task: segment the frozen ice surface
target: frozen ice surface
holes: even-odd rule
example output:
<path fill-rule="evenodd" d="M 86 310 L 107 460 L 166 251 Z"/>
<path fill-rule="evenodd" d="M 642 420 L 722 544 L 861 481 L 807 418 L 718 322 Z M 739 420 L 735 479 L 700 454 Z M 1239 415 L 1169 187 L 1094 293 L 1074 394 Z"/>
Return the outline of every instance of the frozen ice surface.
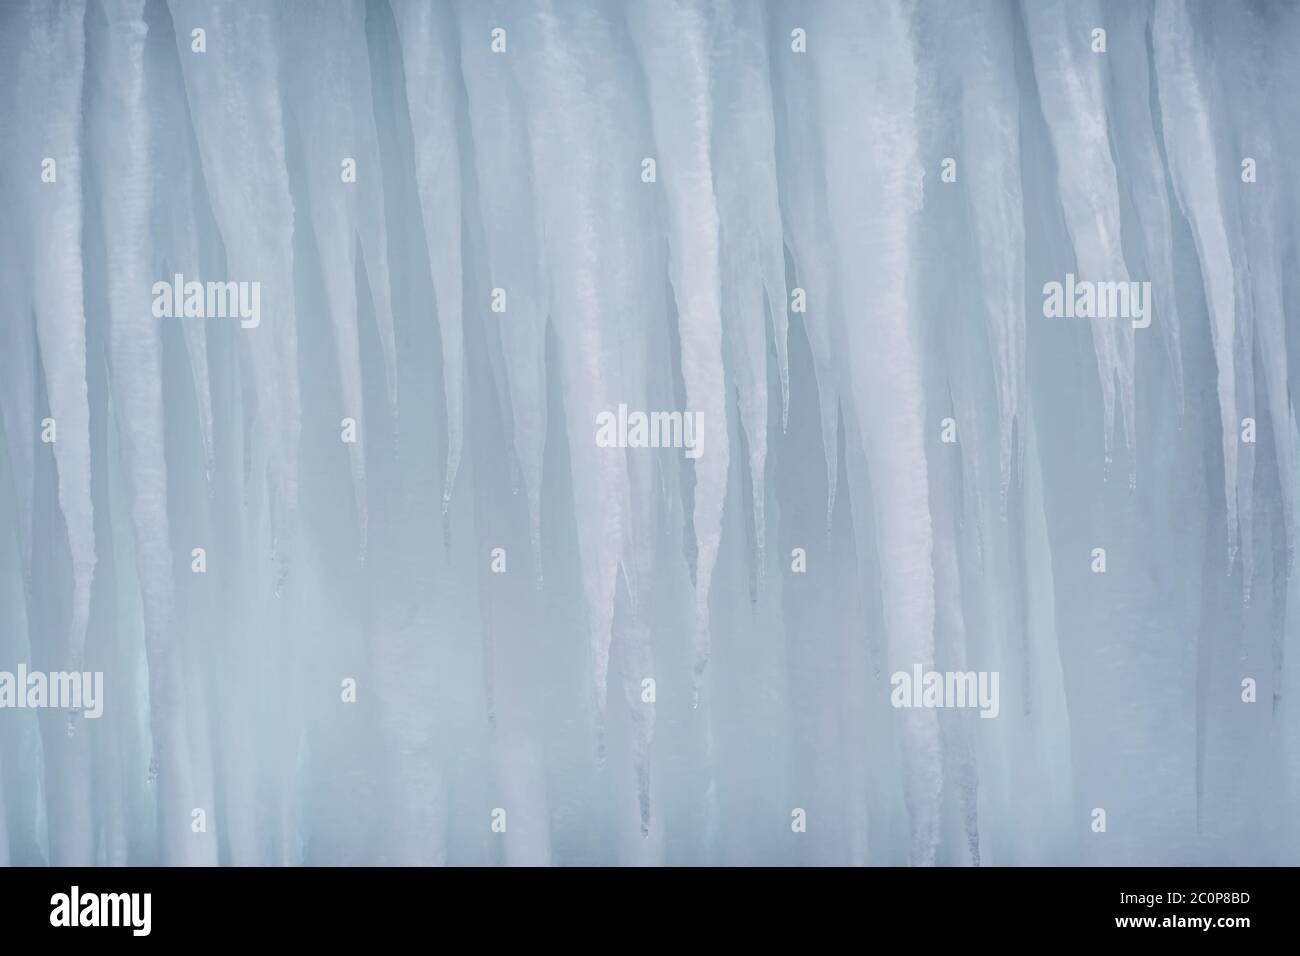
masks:
<path fill-rule="evenodd" d="M 1300 187 L 1288 166 L 1300 147 L 1300 5 L 1259 0 L 987 0 L 460 0 L 5 0 L 0 18 L 0 864 L 1300 864 L 1300 614 L 1294 569 L 1297 434 L 1290 376 L 1300 373 Z M 36 692 L 28 677 L 102 673 L 103 704 Z"/>

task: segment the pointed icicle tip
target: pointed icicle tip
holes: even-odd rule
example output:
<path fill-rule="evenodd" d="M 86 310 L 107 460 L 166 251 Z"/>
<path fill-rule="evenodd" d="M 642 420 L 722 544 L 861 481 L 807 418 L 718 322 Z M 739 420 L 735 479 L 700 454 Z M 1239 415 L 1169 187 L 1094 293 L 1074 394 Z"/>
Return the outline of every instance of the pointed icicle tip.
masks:
<path fill-rule="evenodd" d="M 692 709 L 699 709 L 703 696 L 703 688 L 704 676 L 707 669 L 708 659 L 707 654 L 701 658 L 697 660 L 693 679 L 692 694 Z"/>
<path fill-rule="evenodd" d="M 704 680 L 711 656 L 711 639 L 707 598 L 702 602 L 697 594 L 697 606 L 696 617 L 697 639 L 692 687 L 692 709 L 698 709 L 703 695 Z"/>
<path fill-rule="evenodd" d="M 540 528 L 540 517 L 530 522 L 530 545 L 535 573 L 535 584 L 538 592 L 543 591 L 543 569 Z"/>

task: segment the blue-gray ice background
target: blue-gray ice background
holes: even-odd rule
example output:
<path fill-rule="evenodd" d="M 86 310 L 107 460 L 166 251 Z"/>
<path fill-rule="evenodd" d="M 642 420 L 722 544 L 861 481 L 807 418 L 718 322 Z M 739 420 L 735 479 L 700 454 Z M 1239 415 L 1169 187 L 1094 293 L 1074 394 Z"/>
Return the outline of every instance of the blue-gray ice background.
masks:
<path fill-rule="evenodd" d="M 1297 439 L 1291 384 L 1300 373 L 1300 6 L 1292 2 L 809 2 L 564 0 L 299 2 L 0 0 L 0 669 L 103 670 L 105 715 L 0 709 L 0 863 L 1294 864 L 1300 862 L 1300 656 L 1294 555 Z M 915 666 L 1000 673 L 1000 713 L 890 707 L 890 673 Z M 1152 323 L 1043 317 L 1043 285 L 1066 277 L 1152 283 Z M 261 283 L 260 322 L 152 316 L 152 283 L 174 276 Z M 618 407 L 701 412 L 705 453 L 596 447 L 595 418 Z"/>

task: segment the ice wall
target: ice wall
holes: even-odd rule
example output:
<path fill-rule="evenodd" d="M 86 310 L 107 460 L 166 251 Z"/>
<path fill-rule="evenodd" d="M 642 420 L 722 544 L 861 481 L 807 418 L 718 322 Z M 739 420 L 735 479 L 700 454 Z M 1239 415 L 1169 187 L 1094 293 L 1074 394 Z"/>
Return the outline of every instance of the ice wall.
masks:
<path fill-rule="evenodd" d="M 1300 192 L 1286 165 L 1300 144 L 1300 7 L 1285 2 L 825 0 L 285 0 L 5 0 L 0 18 L 0 862 L 67 864 L 1294 864 L 1300 861 L 1300 671 L 1294 565 L 1297 434 L 1290 382 L 1300 371 Z M 103 675 L 101 701 L 35 698 L 24 674 Z"/>

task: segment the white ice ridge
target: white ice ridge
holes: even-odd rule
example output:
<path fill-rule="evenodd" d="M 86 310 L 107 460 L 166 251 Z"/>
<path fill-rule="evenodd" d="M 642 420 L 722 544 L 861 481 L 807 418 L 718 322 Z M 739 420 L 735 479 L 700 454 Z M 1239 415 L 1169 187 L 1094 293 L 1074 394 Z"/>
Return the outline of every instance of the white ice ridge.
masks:
<path fill-rule="evenodd" d="M 9 248 L 26 247 L 18 254 L 30 260 L 26 286 L 18 288 L 13 306 L 26 312 L 12 321 L 34 321 L 35 336 L 24 330 L 15 336 L 16 351 L 34 340 L 45 386 L 44 402 L 38 399 L 56 428 L 53 450 L 57 464 L 58 500 L 70 552 L 72 597 L 66 635 L 41 634 L 71 668 L 80 669 L 90 611 L 92 582 L 96 559 L 86 374 L 86 324 L 83 293 L 82 233 L 83 215 L 81 90 L 85 57 L 84 4 L 69 3 L 53 10 L 38 2 L 14 4 L 8 12 L 17 34 L 25 39 L 14 53 L 14 73 L 2 126 L 14 135 L 6 159 L 38 172 L 31 182 L 56 188 L 23 190 L 17 183 L 16 167 L 7 177 L 22 194 L 7 225 L 13 231 Z M 16 358 L 18 383 L 30 381 L 20 353 Z M 38 175 L 43 168 L 54 181 L 42 184 Z M 33 527 L 25 516 L 23 526 Z"/>
<path fill-rule="evenodd" d="M 1199 0 L 423 0 L 7 0 L 0 16 L 0 864 L 1167 864 L 1300 862 L 1300 662 L 1294 581 L 1298 430 L 1291 382 L 1300 356 L 1300 186 L 1289 170 L 1300 141 L 1300 5 Z M 71 708 L 17 706 L 16 673 L 103 672 L 103 721 Z"/>
<path fill-rule="evenodd" d="M 1100 21 L 1099 0 L 1071 1 L 1037 0 L 1024 6 L 1040 100 L 1056 155 L 1060 201 L 1073 245 L 1079 275 L 1093 281 L 1128 283 L 1129 277 L 1122 246 L 1117 176 L 1112 157 L 1101 59 L 1077 55 L 1076 39 L 1089 34 L 1090 25 Z M 1115 412 L 1115 391 L 1117 383 L 1126 441 L 1130 454 L 1130 483 L 1136 478 L 1136 459 L 1132 455 L 1135 438 L 1133 327 L 1125 316 L 1106 316 L 1090 321 L 1104 406 L 1103 428 L 1107 462 L 1111 460 Z"/>
<path fill-rule="evenodd" d="M 398 0 L 393 4 L 406 78 L 405 94 L 409 102 L 418 194 L 435 293 L 436 313 L 443 355 L 447 449 L 442 505 L 444 515 L 449 506 L 460 464 L 464 424 L 464 349 L 462 328 L 463 290 L 461 235 L 462 201 L 457 98 L 461 93 L 456 75 L 454 29 L 449 3 L 422 4 Z"/>

